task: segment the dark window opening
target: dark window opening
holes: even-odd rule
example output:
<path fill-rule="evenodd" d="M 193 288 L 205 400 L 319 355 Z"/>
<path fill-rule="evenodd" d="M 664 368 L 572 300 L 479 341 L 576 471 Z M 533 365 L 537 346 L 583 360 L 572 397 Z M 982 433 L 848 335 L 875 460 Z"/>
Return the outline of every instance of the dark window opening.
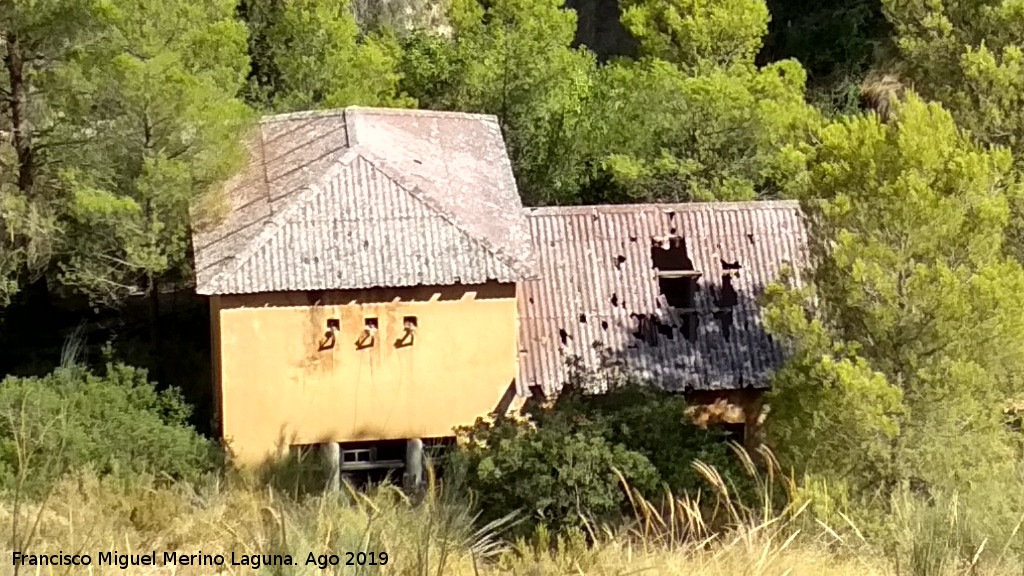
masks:
<path fill-rule="evenodd" d="M 403 327 L 404 329 L 401 335 L 395 340 L 394 344 L 396 348 L 402 348 L 410 346 L 414 343 L 415 337 L 418 327 L 418 320 L 416 316 L 403 316 Z"/>
<path fill-rule="evenodd" d="M 680 309 L 691 309 L 695 307 L 695 298 L 697 287 L 697 277 L 669 278 L 662 277 L 658 280 L 660 293 L 664 296 L 669 306 Z"/>
<path fill-rule="evenodd" d="M 340 330 L 340 319 L 336 318 L 329 318 L 326 322 L 327 329 L 324 335 L 323 339 L 320 343 L 319 350 L 324 351 L 333 348 L 336 342 L 336 335 Z"/>
<path fill-rule="evenodd" d="M 652 245 L 651 252 L 653 266 L 657 272 L 660 292 L 665 298 L 668 305 L 685 313 L 695 310 L 696 294 L 701 273 L 695 270 L 692 261 L 688 255 L 684 238 L 679 237 L 671 237 L 666 244 L 655 241 Z"/>
<path fill-rule="evenodd" d="M 364 327 L 356 342 L 356 348 L 360 350 L 369 348 L 374 346 L 375 341 L 378 328 L 378 319 L 375 317 L 366 317 L 364 320 Z"/>
<path fill-rule="evenodd" d="M 406 461 L 406 439 L 394 440 L 351 442 L 341 443 L 341 472 L 343 477 L 360 489 L 382 483 L 401 484 Z M 454 438 L 423 438 L 423 455 L 430 459 L 436 475 L 440 477 L 443 470 L 443 458 L 449 447 L 454 445 Z"/>

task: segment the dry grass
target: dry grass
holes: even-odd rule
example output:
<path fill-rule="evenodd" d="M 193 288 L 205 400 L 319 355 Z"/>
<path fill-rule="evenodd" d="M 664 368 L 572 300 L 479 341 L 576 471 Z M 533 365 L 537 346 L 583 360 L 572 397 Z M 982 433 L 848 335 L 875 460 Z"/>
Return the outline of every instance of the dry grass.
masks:
<path fill-rule="evenodd" d="M 860 98 L 862 107 L 873 110 L 885 121 L 889 118 L 896 104 L 903 100 L 907 88 L 897 76 L 890 74 L 871 74 L 860 84 Z"/>
<path fill-rule="evenodd" d="M 364 495 L 350 490 L 335 496 L 319 496 L 293 501 L 268 488 L 209 486 L 197 491 L 185 486 L 157 488 L 124 485 L 85 475 L 60 483 L 40 516 L 39 534 L 29 551 L 92 554 L 94 564 L 90 569 L 23 568 L 21 574 L 126 574 L 119 567 L 95 566 L 98 552 L 167 551 L 250 554 L 291 553 L 300 566 L 277 574 L 320 574 L 316 566 L 303 566 L 309 551 L 315 554 L 372 551 L 389 553 L 389 564 L 376 568 L 341 566 L 326 571 L 333 574 L 458 575 L 496 574 L 565 575 L 592 574 L 764 575 L 771 574 L 861 575 L 884 574 L 856 559 L 841 560 L 825 549 L 796 538 L 780 539 L 777 531 L 758 527 L 724 536 L 720 540 L 663 547 L 664 541 L 652 533 L 648 541 L 636 538 L 639 528 L 615 534 L 602 531 L 595 546 L 587 545 L 582 538 L 560 539 L 557 552 L 525 541 L 507 545 L 494 536 L 498 526 L 474 531 L 469 513 L 433 492 L 416 505 L 394 488 L 381 488 Z M 253 574 L 247 567 L 226 565 L 220 568 L 179 566 L 129 567 L 128 574 Z M 9 507 L 0 508 L 1 537 L 9 542 L 11 521 Z M 23 523 L 34 519 L 40 508 L 26 509 Z M 0 572 L 14 573 L 7 560 Z"/>
<path fill-rule="evenodd" d="M 776 506 L 772 483 L 779 480 L 770 452 L 756 455 L 770 464 L 762 475 L 746 452 L 738 451 L 761 490 L 761 501 L 745 505 L 735 500 L 726 482 L 711 468 L 696 462 L 711 490 L 693 497 L 664 494 L 653 502 L 625 486 L 634 508 L 634 522 L 615 529 L 593 526 L 578 534 L 553 539 L 540 528 L 533 539 L 507 543 L 499 535 L 510 517 L 479 529 L 468 505 L 432 482 L 429 490 L 415 502 L 394 487 L 379 487 L 363 494 L 347 487 L 339 494 L 296 498 L 252 481 L 212 481 L 195 488 L 181 484 L 155 488 L 152 482 L 122 483 L 82 473 L 59 484 L 44 505 L 27 506 L 21 521 L 23 526 L 39 520 L 39 530 L 28 551 L 92 554 L 92 568 L 22 568 L 20 574 L 115 574 L 192 575 L 257 573 L 244 566 L 201 567 L 169 566 L 119 568 L 95 565 L 98 552 L 176 551 L 229 554 L 291 554 L 298 566 L 262 568 L 258 573 L 308 575 L 319 574 L 466 575 L 618 575 L 637 574 L 695 576 L 878 576 L 889 575 L 938 576 L 1023 574 L 1020 565 L 1005 564 L 997 568 L 943 564 L 936 570 L 899 569 L 870 546 L 852 525 L 834 529 L 809 516 L 807 501 L 798 506 Z M 311 551 L 315 555 L 351 552 L 387 552 L 388 564 L 379 567 L 339 566 L 322 571 L 304 562 Z M 0 538 L 9 543 L 12 520 L 10 507 L 0 499 Z M 7 559 L 0 573 L 15 573 Z"/>

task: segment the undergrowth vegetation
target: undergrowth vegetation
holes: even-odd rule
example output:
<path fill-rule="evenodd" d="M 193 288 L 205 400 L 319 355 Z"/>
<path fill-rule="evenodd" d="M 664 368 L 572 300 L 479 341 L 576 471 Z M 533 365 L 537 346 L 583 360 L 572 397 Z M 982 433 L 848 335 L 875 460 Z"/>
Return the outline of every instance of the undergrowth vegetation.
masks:
<path fill-rule="evenodd" d="M 388 564 L 374 567 L 328 566 L 327 573 L 417 575 L 454 574 L 603 575 L 645 573 L 679 575 L 839 575 L 989 576 L 1021 574 L 1021 523 L 1005 527 L 1001 545 L 975 531 L 956 497 L 925 501 L 906 494 L 886 520 L 893 539 L 876 542 L 841 512 L 834 515 L 841 523 L 828 525 L 816 511 L 823 494 L 804 489 L 781 473 L 767 449 L 752 457 L 734 445 L 734 450 L 754 489 L 749 500 L 739 500 L 715 469 L 698 461 L 692 468 L 702 479 L 705 489 L 693 494 L 646 493 L 622 481 L 620 488 L 629 500 L 630 513 L 620 523 L 585 523 L 555 532 L 542 523 L 516 536 L 509 536 L 523 517 L 514 513 L 484 523 L 457 474 L 438 480 L 430 473 L 427 489 L 412 497 L 388 484 L 360 491 L 346 484 L 340 492 L 296 496 L 282 476 L 276 489 L 248 473 L 215 474 L 196 482 L 161 483 L 143 475 L 130 478 L 99 475 L 90 471 L 71 474 L 55 485 L 47 500 L 26 505 L 15 516 L 8 505 L 0 506 L 0 531 L 7 542 L 13 529 L 31 533 L 30 550 L 147 552 L 151 550 L 249 555 L 291 555 L 296 566 L 264 566 L 266 574 L 320 574 L 317 557 L 352 552 L 387 554 Z M 209 566 L 146 567 L 146 574 L 210 574 Z M 229 558 L 221 574 L 251 573 L 248 566 L 231 566 Z M 116 566 L 92 568 L 95 575 L 126 573 Z M 129 573 L 144 573 L 135 566 Z"/>
<path fill-rule="evenodd" d="M 263 566 L 272 574 L 382 574 L 615 574 L 638 573 L 715 575 L 726 574 L 976 576 L 1024 574 L 1023 474 L 947 493 L 908 483 L 879 489 L 874 499 L 863 491 L 852 493 L 843 482 L 785 471 L 766 446 L 751 453 L 722 435 L 690 424 L 683 399 L 630 382 L 610 383 L 603 394 L 590 394 L 571 384 L 553 405 L 525 410 L 525 418 L 482 420 L 465 430 L 462 446 L 430 466 L 425 488 L 406 492 L 389 483 L 358 489 L 346 482 L 340 492 L 324 491 L 326 471 L 316 453 L 293 456 L 252 471 L 219 467 L 213 446 L 184 424 L 188 407 L 171 391 L 157 392 L 142 371 L 113 363 L 101 375 L 70 364 L 45 378 L 8 378 L 0 392 L 4 431 L 4 481 L 0 487 L 0 538 L 22 553 L 137 553 L 224 554 L 223 574 L 245 573 L 255 563 L 291 555 L 293 565 Z M 145 568 L 147 574 L 210 574 L 213 567 L 159 565 Z M 349 552 L 373 554 L 378 566 L 344 565 Z M 92 566 L 91 574 L 121 574 L 120 566 Z M 34 572 L 35 566 L 17 566 L 14 573 Z M 331 553 L 341 564 L 328 565 Z"/>

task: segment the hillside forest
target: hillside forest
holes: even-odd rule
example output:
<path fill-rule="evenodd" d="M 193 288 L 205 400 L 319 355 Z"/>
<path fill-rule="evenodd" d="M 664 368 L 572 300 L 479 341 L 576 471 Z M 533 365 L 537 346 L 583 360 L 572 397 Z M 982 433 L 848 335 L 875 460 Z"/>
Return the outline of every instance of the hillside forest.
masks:
<path fill-rule="evenodd" d="M 150 482 L 176 494 L 228 474 L 214 440 L 208 308 L 192 291 L 191 223 L 218 216 L 220 186 L 244 162 L 243 136 L 262 115 L 358 105 L 480 112 L 498 117 L 525 205 L 797 199 L 806 217 L 812 266 L 768 288 L 761 302 L 766 329 L 787 349 L 787 362 L 773 377 L 765 439 L 772 452 L 747 460 L 672 416 L 680 401 L 627 385 L 613 401 L 570 395 L 528 427 L 509 422 L 472 428 L 484 447 L 453 459 L 482 515 L 451 518 L 451 503 L 427 509 L 468 528 L 535 506 L 513 532 L 567 549 L 579 533 L 591 547 L 603 539 L 591 523 L 621 527 L 644 517 L 622 479 L 653 502 L 664 493 L 695 498 L 710 477 L 728 496 L 753 498 L 750 518 L 731 510 L 732 526 L 796 508 L 844 542 L 855 540 L 913 574 L 1024 574 L 1024 135 L 1024 0 L 495 0 L 0 0 L 0 375 L 0 490 L 13 545 L 44 533 L 19 528 L 19 509 L 67 490 L 66 479 L 88 473 L 93 482 L 130 482 L 96 494 L 136 494 L 133 482 Z M 580 475 L 570 487 L 539 481 L 554 466 L 583 461 L 601 473 Z M 317 526 L 322 519 L 295 494 L 294 514 Z M 184 497 L 143 518 L 185 515 Z M 748 472 L 784 478 L 784 499 Z"/>

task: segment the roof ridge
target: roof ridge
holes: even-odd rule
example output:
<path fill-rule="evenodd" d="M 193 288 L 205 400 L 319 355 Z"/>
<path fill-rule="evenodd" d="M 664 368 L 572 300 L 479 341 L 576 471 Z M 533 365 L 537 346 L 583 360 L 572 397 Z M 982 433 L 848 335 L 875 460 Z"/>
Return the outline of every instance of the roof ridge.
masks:
<path fill-rule="evenodd" d="M 345 108 L 344 111 L 355 112 L 367 112 L 377 115 L 402 116 L 413 116 L 443 118 L 458 118 L 476 120 L 487 120 L 498 124 L 498 117 L 493 114 L 428 109 L 414 108 L 371 107 L 354 105 Z"/>
<path fill-rule="evenodd" d="M 260 118 L 259 124 L 267 124 L 284 121 L 288 121 L 300 119 L 340 116 L 344 115 L 346 108 L 335 108 L 337 109 L 314 110 L 309 110 L 286 113 L 266 115 Z"/>
<path fill-rule="evenodd" d="M 271 218 L 265 223 L 263 228 L 253 239 L 249 241 L 245 249 L 235 259 L 233 263 L 223 268 L 209 283 L 213 291 L 222 289 L 223 279 L 234 275 L 268 242 L 287 220 L 291 215 L 300 209 L 306 196 L 317 193 L 321 190 L 321 184 L 333 177 L 341 170 L 349 166 L 360 155 L 350 148 L 315 182 L 300 189 L 297 194 L 292 194 L 285 202 L 284 208 L 276 213 L 272 213 Z"/>
<path fill-rule="evenodd" d="M 799 200 L 776 199 L 774 200 L 723 201 L 693 202 L 665 203 L 596 204 L 559 206 L 523 207 L 524 212 L 528 215 L 538 214 L 543 215 L 576 214 L 635 212 L 640 211 L 695 211 L 705 209 L 752 209 L 799 208 Z"/>
<path fill-rule="evenodd" d="M 413 116 L 443 118 L 457 118 L 477 120 L 484 120 L 498 124 L 498 117 L 492 114 L 413 108 L 400 108 L 357 106 L 348 106 L 343 108 L 338 108 L 315 110 L 309 110 L 286 113 L 266 115 L 260 118 L 259 124 L 269 124 L 277 122 L 297 120 L 302 119 L 344 116 L 352 112 L 362 112 L 377 115 L 402 116 Z"/>
<path fill-rule="evenodd" d="M 354 148 L 359 151 L 359 155 L 365 159 L 372 167 L 405 191 L 421 202 L 431 210 L 439 215 L 468 238 L 481 245 L 484 249 L 495 257 L 511 270 L 517 273 L 523 272 L 513 258 L 494 246 L 489 240 L 470 233 L 453 215 L 437 202 L 423 193 L 419 186 L 412 185 L 399 173 L 385 161 L 371 151 L 359 150 L 358 145 Z"/>

